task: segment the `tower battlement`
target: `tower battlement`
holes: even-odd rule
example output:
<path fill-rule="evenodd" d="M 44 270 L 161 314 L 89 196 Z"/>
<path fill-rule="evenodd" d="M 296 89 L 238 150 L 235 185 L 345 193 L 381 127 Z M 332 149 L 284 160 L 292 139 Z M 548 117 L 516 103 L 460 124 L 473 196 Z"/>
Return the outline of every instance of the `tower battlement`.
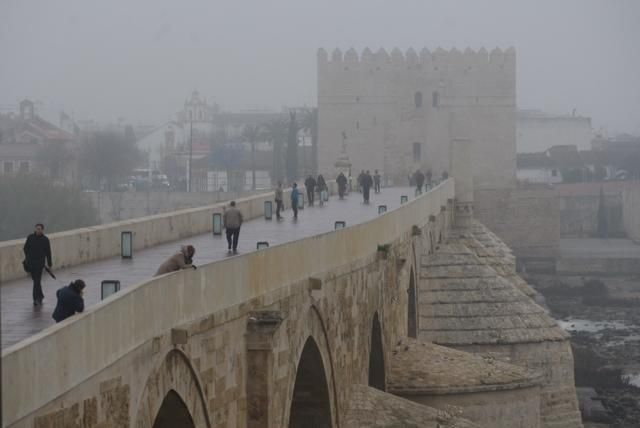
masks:
<path fill-rule="evenodd" d="M 512 46 L 505 50 L 496 47 L 490 53 L 483 47 L 476 51 L 467 47 L 463 52 L 455 48 L 448 51 L 439 47 L 432 51 L 427 48 L 421 49 L 419 53 L 410 47 L 405 53 L 395 46 L 389 54 L 383 47 L 379 49 L 374 53 L 367 47 L 359 54 L 355 49 L 351 48 L 344 52 L 337 47 L 329 54 L 324 48 L 320 48 L 317 53 L 318 67 L 339 65 L 346 67 L 363 64 L 390 67 L 406 67 L 407 69 L 428 70 L 433 66 L 436 70 L 441 67 L 451 70 L 453 69 L 470 70 L 478 66 L 489 67 L 515 69 L 516 55 L 516 50 Z"/>

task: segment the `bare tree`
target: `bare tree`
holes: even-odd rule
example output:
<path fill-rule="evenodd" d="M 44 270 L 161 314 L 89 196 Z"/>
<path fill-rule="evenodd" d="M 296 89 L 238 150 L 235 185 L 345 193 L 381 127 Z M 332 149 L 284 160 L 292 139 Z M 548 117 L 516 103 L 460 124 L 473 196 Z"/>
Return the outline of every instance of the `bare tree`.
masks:
<path fill-rule="evenodd" d="M 243 138 L 251 144 L 251 156 L 252 178 L 252 190 L 256 190 L 256 176 L 255 155 L 256 145 L 257 141 L 261 138 L 262 134 L 262 130 L 261 126 L 248 124 L 244 128 L 242 134 Z"/>
<path fill-rule="evenodd" d="M 288 126 L 286 121 L 281 119 L 277 119 L 264 124 L 265 136 L 272 144 L 273 148 L 273 174 L 272 176 L 274 184 L 282 180 L 283 176 L 282 172 L 283 168 L 283 147 L 287 137 L 287 132 Z"/>
<path fill-rule="evenodd" d="M 317 150 L 318 136 L 318 108 L 316 107 L 304 109 L 304 113 L 301 122 L 301 128 L 309 131 L 311 137 L 312 149 L 311 147 L 312 154 L 311 167 L 311 171 L 314 176 L 317 175 L 318 169 L 318 154 Z"/>

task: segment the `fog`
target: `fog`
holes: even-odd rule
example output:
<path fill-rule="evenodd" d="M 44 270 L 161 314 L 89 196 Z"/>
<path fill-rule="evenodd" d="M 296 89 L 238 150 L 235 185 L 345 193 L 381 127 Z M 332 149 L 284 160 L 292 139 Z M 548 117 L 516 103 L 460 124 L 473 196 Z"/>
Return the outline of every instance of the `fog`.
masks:
<path fill-rule="evenodd" d="M 160 123 L 180 108 L 185 98 L 194 88 L 227 110 L 258 108 L 280 109 L 284 105 L 316 105 L 316 48 L 408 48 L 481 48 L 516 46 L 518 54 L 518 106 L 565 114 L 576 108 L 578 114 L 592 116 L 594 128 L 605 127 L 611 132 L 640 132 L 640 48 L 640 3 L 634 0 L 616 1 L 475 1 L 382 1 L 378 0 L 330 1 L 154 1 L 2 0 L 0 15 L 0 109 L 14 111 L 18 101 L 26 96 L 42 102 L 42 114 L 53 118 L 63 109 L 78 118 L 110 122 L 121 116 L 131 122 Z"/>

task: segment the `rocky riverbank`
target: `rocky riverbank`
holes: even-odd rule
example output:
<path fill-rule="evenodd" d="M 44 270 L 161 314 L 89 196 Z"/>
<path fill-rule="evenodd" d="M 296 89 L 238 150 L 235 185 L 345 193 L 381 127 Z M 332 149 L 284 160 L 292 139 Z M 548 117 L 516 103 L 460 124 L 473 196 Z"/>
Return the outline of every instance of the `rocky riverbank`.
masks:
<path fill-rule="evenodd" d="M 608 421 L 603 426 L 614 428 L 640 428 L 640 278 L 606 278 L 590 279 L 574 277 L 570 278 L 549 276 L 528 278 L 544 296 L 546 303 L 553 315 L 565 329 L 571 333 L 575 364 L 576 387 L 594 387 L 608 414 Z"/>

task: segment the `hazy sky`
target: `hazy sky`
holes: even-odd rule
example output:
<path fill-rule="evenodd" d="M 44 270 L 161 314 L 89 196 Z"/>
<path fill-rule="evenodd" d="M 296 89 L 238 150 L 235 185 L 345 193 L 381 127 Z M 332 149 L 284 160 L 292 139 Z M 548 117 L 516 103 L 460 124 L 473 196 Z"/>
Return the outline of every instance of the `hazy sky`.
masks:
<path fill-rule="evenodd" d="M 579 114 L 591 116 L 595 127 L 606 126 L 608 130 L 640 133 L 640 0 L 473 0 L 463 1 L 393 0 L 257 0 L 205 1 L 149 0 L 0 0 L 0 109 L 5 111 L 26 96 L 43 102 L 47 112 L 73 111 L 76 118 L 112 121 L 121 116 L 132 122 L 159 123 L 181 108 L 185 98 L 194 88 L 229 110 L 249 108 L 279 108 L 284 105 L 316 105 L 316 51 L 318 47 L 348 49 L 408 47 L 448 48 L 515 46 L 518 53 L 518 107 L 535 108 L 568 114 L 575 106 Z"/>

